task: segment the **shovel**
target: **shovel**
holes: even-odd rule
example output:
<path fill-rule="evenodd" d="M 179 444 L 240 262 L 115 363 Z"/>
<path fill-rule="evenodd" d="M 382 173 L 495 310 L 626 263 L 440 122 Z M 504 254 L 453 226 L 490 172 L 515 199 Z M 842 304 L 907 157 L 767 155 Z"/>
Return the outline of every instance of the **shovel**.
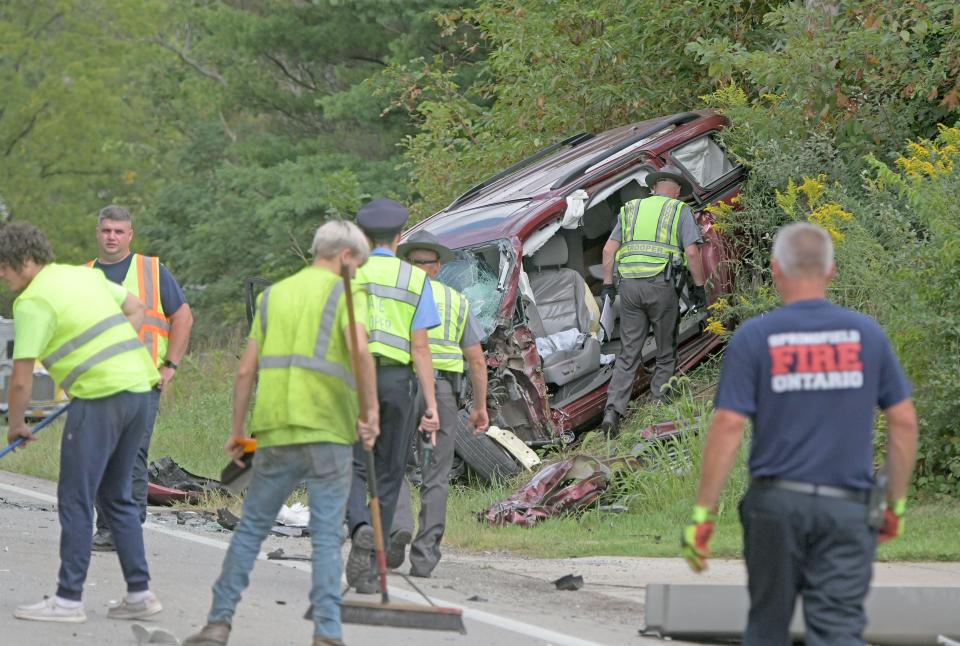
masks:
<path fill-rule="evenodd" d="M 399 604 L 390 601 L 387 586 L 387 573 L 384 540 L 376 481 L 375 463 L 372 450 L 364 448 L 367 464 L 367 483 L 369 488 L 371 521 L 373 526 L 375 550 L 381 597 L 380 603 L 350 600 L 341 601 L 341 621 L 345 623 L 406 628 L 455 631 L 466 633 L 460 609 L 435 606 L 415 585 L 414 587 L 431 605 Z M 341 274 L 344 283 L 350 340 L 351 359 L 359 397 L 361 420 L 366 411 L 365 392 L 360 363 L 351 288 L 351 281 L 348 268 L 343 266 Z M 305 618 L 310 619 L 312 615 L 312 605 Z"/>
<path fill-rule="evenodd" d="M 68 403 L 53 412 L 36 425 L 31 431 L 31 434 L 35 434 L 42 429 L 51 423 L 69 408 L 70 403 Z M 26 442 L 26 438 L 17 438 L 16 440 L 0 450 L 0 458 L 20 447 Z"/>

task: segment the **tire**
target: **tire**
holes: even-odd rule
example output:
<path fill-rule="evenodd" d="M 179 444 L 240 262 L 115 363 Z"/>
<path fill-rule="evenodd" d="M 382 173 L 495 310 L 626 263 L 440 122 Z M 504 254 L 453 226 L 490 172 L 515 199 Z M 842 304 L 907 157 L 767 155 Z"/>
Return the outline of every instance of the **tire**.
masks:
<path fill-rule="evenodd" d="M 459 417 L 455 440 L 455 454 L 460 457 L 470 470 L 483 480 L 491 483 L 508 478 L 519 473 L 522 466 L 505 450 L 493 440 L 485 435 L 475 435 L 466 423 L 467 415 L 463 410 Z"/>

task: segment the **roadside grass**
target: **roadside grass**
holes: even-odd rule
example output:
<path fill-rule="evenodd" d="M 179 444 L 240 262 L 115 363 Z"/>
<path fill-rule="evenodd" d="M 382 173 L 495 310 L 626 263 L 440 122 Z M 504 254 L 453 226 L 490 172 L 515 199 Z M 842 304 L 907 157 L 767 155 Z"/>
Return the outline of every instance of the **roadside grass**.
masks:
<path fill-rule="evenodd" d="M 201 476 L 217 478 L 226 461 L 222 448 L 230 431 L 232 383 L 237 360 L 235 351 L 213 350 L 193 353 L 185 358 L 162 398 L 160 410 L 151 443 L 150 461 L 169 455 L 184 469 Z M 53 480 L 57 480 L 59 472 L 60 438 L 64 423 L 58 421 L 37 434 L 35 441 L 0 461 L 0 469 Z"/>
<path fill-rule="evenodd" d="M 534 557 L 619 556 L 677 557 L 680 531 L 688 517 L 697 487 L 703 435 L 711 407 L 710 399 L 719 371 L 718 359 L 712 359 L 675 383 L 682 395 L 668 407 L 638 402 L 624 423 L 620 437 L 613 442 L 598 433 L 587 433 L 576 446 L 542 453 L 545 461 L 555 461 L 581 452 L 600 457 L 637 454 L 643 468 L 620 475 L 597 506 L 580 515 L 549 519 L 530 529 L 515 527 L 492 527 L 478 520 L 478 513 L 497 500 L 503 500 L 529 479 L 530 473 L 490 487 L 474 483 L 454 485 L 450 496 L 445 544 L 462 549 L 483 552 L 512 552 Z M 221 449 L 229 431 L 231 390 L 237 352 L 225 350 L 195 352 L 184 361 L 163 400 L 152 442 L 150 460 L 170 455 L 183 468 L 201 476 L 217 478 L 226 461 Z M 879 561 L 960 560 L 960 500 L 922 498 L 910 500 L 905 535 L 880 547 Z M 741 553 L 741 534 L 736 504 L 747 485 L 745 442 L 722 497 L 719 519 L 712 544 L 715 557 L 736 559 Z M 0 461 L 1 469 L 54 480 L 58 477 L 61 422 L 39 433 L 35 442 Z M 640 434 L 649 424 L 670 420 L 699 430 L 663 443 L 642 443 Z M 213 511 L 225 506 L 238 515 L 242 499 L 214 494 L 186 507 Z M 297 490 L 288 502 L 307 502 L 305 493 Z M 611 504 L 627 508 L 621 514 L 599 508 Z"/>

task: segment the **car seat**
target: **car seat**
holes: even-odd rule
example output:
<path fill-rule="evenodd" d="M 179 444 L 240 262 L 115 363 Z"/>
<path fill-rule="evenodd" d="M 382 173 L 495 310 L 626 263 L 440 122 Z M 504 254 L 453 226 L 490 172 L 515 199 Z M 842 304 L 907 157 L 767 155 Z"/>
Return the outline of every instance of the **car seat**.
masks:
<path fill-rule="evenodd" d="M 568 247 L 564 237 L 558 234 L 546 242 L 531 258 L 533 269 L 528 275 L 536 306 L 536 315 L 529 315 L 529 324 L 534 335 L 539 338 L 572 329 L 576 329 L 588 335 L 582 348 L 556 352 L 543 359 L 543 371 L 546 382 L 561 386 L 585 374 L 600 369 L 600 345 L 596 338 L 589 336 L 591 319 L 585 300 L 589 295 L 583 277 L 575 271 L 564 267 L 568 259 Z"/>

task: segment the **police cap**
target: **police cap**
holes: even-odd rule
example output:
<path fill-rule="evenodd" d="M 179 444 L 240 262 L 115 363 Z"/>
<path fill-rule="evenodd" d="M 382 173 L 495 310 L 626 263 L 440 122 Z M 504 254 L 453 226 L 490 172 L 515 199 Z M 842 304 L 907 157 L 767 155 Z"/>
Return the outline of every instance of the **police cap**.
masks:
<path fill-rule="evenodd" d="M 356 224 L 370 236 L 383 235 L 394 235 L 401 232 L 409 217 L 408 213 L 405 207 L 395 200 L 381 198 L 370 201 L 361 208 L 356 217 Z"/>

